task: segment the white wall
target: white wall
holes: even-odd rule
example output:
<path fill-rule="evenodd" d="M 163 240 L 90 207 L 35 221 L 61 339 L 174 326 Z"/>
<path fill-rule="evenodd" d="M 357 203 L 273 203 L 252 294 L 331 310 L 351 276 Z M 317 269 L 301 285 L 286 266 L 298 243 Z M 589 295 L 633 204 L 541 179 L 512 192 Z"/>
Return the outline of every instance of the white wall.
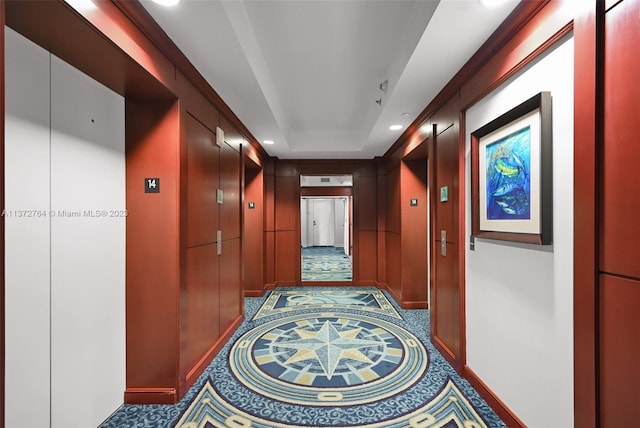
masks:
<path fill-rule="evenodd" d="M 301 246 L 304 247 L 313 246 L 313 236 L 311 235 L 313 231 L 312 217 L 311 212 L 311 205 L 308 198 L 301 198 Z"/>
<path fill-rule="evenodd" d="M 476 239 L 475 251 L 466 251 L 466 316 L 467 364 L 498 397 L 530 427 L 573 427 L 573 38 L 567 38 L 543 57 L 469 109 L 466 114 L 467 146 L 466 156 L 467 188 L 470 189 L 470 150 L 469 133 L 540 91 L 551 91 L 553 115 L 553 209 L 554 234 L 552 246 L 540 246 Z M 467 236 L 471 235 L 470 198 L 469 192 L 466 215 Z"/>
<path fill-rule="evenodd" d="M 346 238 L 348 241 L 348 228 L 345 232 L 345 219 L 347 215 L 348 206 L 346 198 L 338 197 L 321 197 L 319 198 L 301 198 L 301 246 L 306 247 L 316 245 L 332 245 L 338 247 L 343 247 Z M 314 227 L 314 217 L 319 224 L 321 218 L 325 221 L 321 229 L 321 236 L 313 236 L 316 231 Z"/>
<path fill-rule="evenodd" d="M 53 426 L 66 428 L 97 426 L 122 404 L 125 377 L 125 218 L 120 216 L 125 206 L 124 99 L 10 30 L 6 27 L 6 153 L 5 166 L 7 210 L 37 210 L 36 217 L 6 216 L 6 390 L 12 392 L 5 397 L 7 427 Z"/>
<path fill-rule="evenodd" d="M 334 247 L 345 247 L 345 208 L 346 210 L 345 203 L 346 199 L 342 198 L 336 198 L 334 201 L 334 228 L 335 232 Z"/>
<path fill-rule="evenodd" d="M 50 220 L 47 214 L 50 200 L 49 175 L 50 146 L 49 141 L 50 130 L 49 113 L 50 100 L 49 83 L 49 54 L 7 28 L 5 43 L 6 78 L 5 91 L 6 114 L 5 119 L 5 210 L 45 210 L 45 216 L 19 217 L 7 211 L 3 217 L 5 224 L 5 405 L 5 423 L 7 427 L 49 427 L 50 397 L 50 262 Z"/>

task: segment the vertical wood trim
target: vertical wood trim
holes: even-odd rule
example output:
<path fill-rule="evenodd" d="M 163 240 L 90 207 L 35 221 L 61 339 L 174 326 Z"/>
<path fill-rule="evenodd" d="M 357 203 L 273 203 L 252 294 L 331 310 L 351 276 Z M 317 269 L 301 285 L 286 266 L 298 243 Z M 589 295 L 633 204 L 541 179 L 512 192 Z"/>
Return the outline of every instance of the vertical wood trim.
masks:
<path fill-rule="evenodd" d="M 4 190 L 4 134 L 4 120 L 5 114 L 4 107 L 5 81 L 4 52 L 5 40 L 4 35 L 5 13 L 5 0 L 0 0 L 0 27 L 3 30 L 0 34 L 0 93 L 4 95 L 0 99 L 0 212 L 3 212 L 5 208 L 4 203 L 5 199 Z M 5 256 L 4 252 L 5 244 L 5 236 L 4 219 L 0 218 L 0 272 L 3 272 L 0 276 L 0 378 L 0 397 L 5 397 L 5 292 Z M 5 401 L 3 398 L 0 402 L 0 427 L 4 427 Z"/>
<path fill-rule="evenodd" d="M 377 233 L 377 260 L 378 264 L 377 269 L 377 280 L 379 288 L 389 289 L 386 277 L 386 210 L 387 202 L 386 181 L 387 177 L 384 167 L 384 162 L 379 158 L 376 163 L 377 197 L 376 205 L 377 213 L 376 225 Z"/>
<path fill-rule="evenodd" d="M 437 299 L 436 279 L 437 275 L 436 256 L 437 247 L 436 242 L 436 223 L 437 201 L 436 194 L 438 193 L 435 187 L 437 180 L 435 160 L 436 156 L 437 125 L 433 123 L 431 131 L 432 138 L 428 139 L 428 185 L 430 189 L 429 194 L 429 199 L 430 209 L 429 216 L 430 240 L 429 263 L 431 267 L 429 281 L 430 296 L 431 324 L 431 330 L 430 332 L 432 339 L 436 336 L 433 333 L 437 331 L 437 313 L 438 309 L 435 303 Z"/>
<path fill-rule="evenodd" d="M 466 367 L 466 221 L 465 221 L 467 209 L 466 170 L 466 162 L 465 158 L 466 150 L 466 111 L 461 109 L 459 114 L 458 173 L 458 211 L 457 216 L 460 220 L 458 227 L 458 265 L 459 307 L 459 329 L 460 349 L 459 362 L 461 367 Z"/>
<path fill-rule="evenodd" d="M 597 274 L 598 248 L 597 237 L 598 217 L 597 213 L 598 169 L 597 157 L 599 136 L 599 82 L 602 76 L 598 64 L 602 47 L 598 14 L 597 8 L 602 7 L 602 2 L 593 1 L 581 3 L 581 10 L 577 11 L 574 21 L 575 64 L 574 91 L 574 230 L 578 231 L 574 238 L 574 426 L 587 427 L 596 427 L 598 422 L 597 411 Z"/>

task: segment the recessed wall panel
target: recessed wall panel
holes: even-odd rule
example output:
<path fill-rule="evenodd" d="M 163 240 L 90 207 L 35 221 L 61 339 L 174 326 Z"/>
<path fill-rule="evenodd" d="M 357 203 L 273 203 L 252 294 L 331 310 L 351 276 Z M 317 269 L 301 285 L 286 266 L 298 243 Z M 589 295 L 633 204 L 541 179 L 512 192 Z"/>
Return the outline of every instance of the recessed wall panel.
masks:
<path fill-rule="evenodd" d="M 222 239 L 225 240 L 239 238 L 241 228 L 240 203 L 241 199 L 240 190 L 241 167 L 240 162 L 240 154 L 231 147 L 225 143 L 220 150 L 220 182 L 219 186 L 223 193 L 223 202 L 220 206 L 220 230 L 222 230 Z"/>
<path fill-rule="evenodd" d="M 621 427 L 634 425 L 640 416 L 640 409 L 637 405 L 637 383 L 640 378 L 640 367 L 637 363 L 637 356 L 640 349 L 640 331 L 637 327 L 640 323 L 640 313 L 637 309 L 640 304 L 640 281 L 603 274 L 600 278 L 600 349 L 599 360 L 601 396 L 601 422 L 603 427 Z"/>
<path fill-rule="evenodd" d="M 219 187 L 219 167 L 220 149 L 216 144 L 216 137 L 214 133 L 191 115 L 184 115 L 186 123 L 187 153 L 187 246 L 203 245 L 216 242 L 216 236 L 220 209 L 217 200 L 217 191 Z"/>

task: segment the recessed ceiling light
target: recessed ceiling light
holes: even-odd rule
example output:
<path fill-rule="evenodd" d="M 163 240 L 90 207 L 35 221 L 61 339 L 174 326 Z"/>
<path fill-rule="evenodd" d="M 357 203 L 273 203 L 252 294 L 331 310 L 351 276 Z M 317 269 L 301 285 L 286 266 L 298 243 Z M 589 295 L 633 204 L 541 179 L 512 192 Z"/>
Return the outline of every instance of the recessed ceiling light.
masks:
<path fill-rule="evenodd" d="M 389 127 L 389 129 L 393 131 L 402 129 L 403 127 L 403 126 L 398 124 L 394 124 Z"/>
<path fill-rule="evenodd" d="M 405 116 L 409 116 L 409 113 L 408 112 L 404 112 L 400 115 Z"/>
<path fill-rule="evenodd" d="M 177 5 L 180 1 L 181 0 L 152 0 L 156 3 L 165 6 L 173 6 Z"/>
<path fill-rule="evenodd" d="M 272 140 L 265 140 L 264 139 L 263 144 L 268 145 L 272 145 L 276 143 Z"/>

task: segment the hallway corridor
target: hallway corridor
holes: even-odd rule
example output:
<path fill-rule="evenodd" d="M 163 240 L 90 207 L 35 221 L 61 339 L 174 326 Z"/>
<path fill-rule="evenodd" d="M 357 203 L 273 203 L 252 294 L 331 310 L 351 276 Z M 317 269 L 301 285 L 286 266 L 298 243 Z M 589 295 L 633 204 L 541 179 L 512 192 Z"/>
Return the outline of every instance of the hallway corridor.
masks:
<path fill-rule="evenodd" d="M 251 427 L 404 427 L 408 426 L 459 427 L 501 427 L 505 425 L 465 380 L 461 379 L 429 341 L 429 310 L 402 310 L 387 293 L 371 287 L 298 287 L 275 289 L 262 298 L 245 298 L 245 321 L 181 401 L 174 405 L 123 405 L 102 427 Z"/>

